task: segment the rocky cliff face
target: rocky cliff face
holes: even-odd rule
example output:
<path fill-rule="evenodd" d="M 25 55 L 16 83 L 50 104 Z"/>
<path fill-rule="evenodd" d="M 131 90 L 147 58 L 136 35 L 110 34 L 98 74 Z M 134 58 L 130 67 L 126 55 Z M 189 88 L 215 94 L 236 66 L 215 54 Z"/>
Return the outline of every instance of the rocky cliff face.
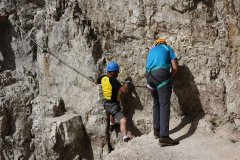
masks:
<path fill-rule="evenodd" d="M 12 157 L 14 154 L 17 157 L 25 156 L 30 154 L 29 149 L 29 145 L 31 141 L 31 131 L 30 123 L 28 119 L 31 114 L 31 100 L 36 96 L 38 91 L 37 89 L 37 85 L 34 79 L 34 75 L 29 72 L 20 72 L 16 71 L 12 72 L 6 71 L 1 75 L 1 89 L 0 93 L 1 97 L 0 106 L 0 123 L 1 125 L 0 130 L 0 134 L 1 138 L 0 139 L 1 142 L 0 149 L 1 147 L 0 154 L 1 159 L 8 156 Z"/>
<path fill-rule="evenodd" d="M 181 70 L 174 83 L 174 94 L 172 98 L 172 107 L 175 114 L 180 115 L 187 115 L 203 111 L 214 125 L 219 125 L 228 121 L 232 122 L 232 127 L 239 130 L 240 101 L 238 100 L 240 88 L 239 80 L 240 76 L 240 68 L 239 64 L 240 54 L 240 25 L 239 21 L 240 17 L 239 1 L 235 0 L 231 1 L 223 0 L 216 1 L 212 0 L 182 0 L 178 1 L 168 0 L 149 0 L 115 1 L 107 0 L 103 1 L 95 0 L 44 0 L 39 1 L 31 0 L 7 0 L 0 0 L 0 10 L 2 14 L 9 14 L 0 20 L 0 32 L 1 36 L 0 47 L 0 60 L 1 72 L 7 70 L 14 70 L 23 65 L 34 73 L 36 72 L 39 83 L 39 93 L 48 97 L 62 97 L 68 114 L 81 115 L 83 122 L 87 127 L 92 139 L 102 138 L 101 134 L 97 134 L 102 128 L 94 127 L 96 123 L 104 126 L 105 120 L 99 104 L 98 88 L 85 78 L 64 65 L 63 61 L 88 77 L 97 77 L 104 72 L 104 68 L 107 62 L 113 60 L 117 61 L 121 67 L 119 78 L 122 82 L 126 77 L 132 77 L 135 86 L 127 96 L 123 97 L 123 106 L 130 122 L 130 130 L 134 136 L 138 136 L 151 130 L 151 110 L 152 100 L 146 88 L 145 71 L 145 61 L 149 48 L 154 44 L 154 40 L 160 35 L 167 37 L 168 44 L 172 46 L 177 54 Z M 102 143 L 98 141 L 95 150 L 97 155 L 101 155 L 105 144 L 103 139 Z M 59 119 L 51 119 L 43 122 L 43 128 L 47 129 L 48 123 L 58 123 Z M 25 32 L 34 39 L 40 47 L 46 48 L 47 52 L 45 52 L 26 36 Z M 35 150 L 41 152 L 38 146 L 32 149 L 25 149 L 28 156 Z M 35 144 L 44 140 L 39 132 L 38 141 L 34 141 Z M 61 157 L 60 152 L 49 145 L 54 150 L 54 154 L 60 153 L 56 156 Z M 55 125 L 56 128 L 62 128 L 61 125 Z M 1 108 L 3 116 L 6 111 Z M 48 156 L 53 153 L 50 148 Z M 81 156 L 80 152 L 73 156 Z M 6 125 L 6 118 L 2 118 L 4 122 Z M 76 130 L 82 127 L 76 125 Z M 37 96 L 32 96 L 29 101 Z M 5 134 L 7 129 L 2 129 Z M 38 113 L 36 117 L 42 117 Z M 59 123 L 65 124 L 64 120 Z M 16 134 L 19 132 L 11 131 Z M 3 137 L 7 135 L 2 133 Z"/>
<path fill-rule="evenodd" d="M 87 134 L 80 115 L 72 114 L 67 114 L 65 108 L 63 100 L 60 98 L 55 97 L 49 98 L 38 94 L 38 81 L 36 81 L 36 76 L 23 68 L 20 70 L 12 71 L 4 71 L 0 76 L 1 81 L 0 102 L 0 159 L 76 159 L 89 158 L 93 157 L 91 150 L 91 145 L 89 137 Z"/>

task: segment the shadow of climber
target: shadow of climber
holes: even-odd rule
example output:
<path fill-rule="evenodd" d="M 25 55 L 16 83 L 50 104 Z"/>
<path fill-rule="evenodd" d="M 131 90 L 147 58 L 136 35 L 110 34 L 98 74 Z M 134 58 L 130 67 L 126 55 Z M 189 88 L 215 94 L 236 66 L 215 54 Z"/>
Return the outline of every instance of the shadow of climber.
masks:
<path fill-rule="evenodd" d="M 140 136 L 142 135 L 141 131 L 137 128 L 132 119 L 133 119 L 133 115 L 135 114 L 135 110 L 143 110 L 143 106 L 140 100 L 140 98 L 137 93 L 133 84 L 131 84 L 131 86 L 129 88 L 129 92 L 122 97 L 122 99 L 121 103 L 123 108 L 123 112 L 127 118 L 128 120 L 128 130 L 135 136 Z M 127 78 L 130 79 L 132 82 L 132 78 L 130 77 Z"/>
<path fill-rule="evenodd" d="M 184 66 L 180 66 L 178 75 L 175 77 L 173 85 L 173 90 L 177 98 L 178 103 L 180 108 L 174 109 L 179 111 L 177 112 L 181 112 L 180 114 L 184 116 L 180 124 L 170 131 L 170 133 L 173 133 L 178 131 L 188 124 L 190 124 L 190 127 L 187 133 L 175 139 L 179 141 L 193 135 L 197 128 L 198 123 L 200 119 L 204 117 L 204 111 L 203 111 L 201 102 L 199 98 L 200 94 L 198 89 L 197 86 L 194 81 L 194 77 L 191 72 L 189 68 L 185 65 Z"/>
<path fill-rule="evenodd" d="M 12 39 L 12 33 L 13 28 L 11 24 L 8 20 L 8 17 L 6 16 L 1 16 L 0 14 L 0 71 L 9 70 L 14 70 L 16 69 L 15 56 L 11 45 Z"/>

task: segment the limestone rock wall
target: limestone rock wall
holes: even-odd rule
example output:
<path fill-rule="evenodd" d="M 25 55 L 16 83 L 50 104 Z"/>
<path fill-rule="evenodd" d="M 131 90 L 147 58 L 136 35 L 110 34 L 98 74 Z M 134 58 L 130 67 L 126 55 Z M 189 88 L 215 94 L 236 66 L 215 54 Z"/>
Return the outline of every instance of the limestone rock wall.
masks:
<path fill-rule="evenodd" d="M 12 70 L 18 68 L 22 65 L 28 68 L 36 69 L 37 53 L 37 48 L 35 44 L 28 38 L 24 34 L 24 32 L 35 39 L 36 33 L 36 26 L 34 18 L 38 13 L 38 11 L 44 10 L 44 6 L 45 2 L 43 1 L 34 1 L 22 0 L 24 1 L 19 0 L 15 1 L 16 0 L 0 0 L 0 14 L 4 16 L 5 15 L 7 20 L 0 20 L 1 28 L 0 32 L 1 36 L 0 49 L 1 47 L 0 54 L 0 63 L 2 70 L 8 70 L 8 69 Z M 16 27 L 17 26 L 13 23 L 9 21 L 13 19 L 16 24 L 22 27 L 23 31 Z"/>
<path fill-rule="evenodd" d="M 1 78 L 1 82 L 0 84 L 1 88 L 0 93 L 0 125 L 1 123 L 0 132 L 0 139 L 1 143 L 0 148 L 0 155 L 1 159 L 6 159 L 8 156 L 10 160 L 15 158 L 13 157 L 28 157 L 30 153 L 29 146 L 31 139 L 31 127 L 30 123 L 28 119 L 31 114 L 32 110 L 31 106 L 31 102 L 38 93 L 38 88 L 36 80 L 35 82 L 36 74 L 35 76 L 30 72 L 22 70 L 23 71 L 16 71 L 12 72 L 10 71 L 6 71 L 0 74 Z"/>
<path fill-rule="evenodd" d="M 93 157 L 90 138 L 87 134 L 80 115 L 66 113 L 64 102 L 61 98 L 48 98 L 42 95 L 35 98 L 32 102 L 32 109 L 33 111 L 31 115 L 32 126 L 31 128 L 32 140 L 30 144 L 30 148 L 32 152 L 30 159 L 66 159 L 93 159 Z"/>
<path fill-rule="evenodd" d="M 207 114 L 215 115 L 220 117 L 232 113 L 239 115 L 239 103 L 234 97 L 238 96 L 239 65 L 238 61 L 239 57 L 239 13 L 237 7 L 238 1 L 198 1 L 194 0 L 176 1 L 158 1 L 154 0 L 144 1 L 123 1 L 119 2 L 90 0 L 90 1 L 79 0 L 77 1 L 46 1 L 46 21 L 44 34 L 47 34 L 47 41 L 43 41 L 47 47 L 76 68 L 88 76 L 96 77 L 103 72 L 106 62 L 113 60 L 117 61 L 121 66 L 121 72 L 119 76 L 121 81 L 130 76 L 133 80 L 135 86 L 146 86 L 145 73 L 145 61 L 149 48 L 153 45 L 153 41 L 160 35 L 164 35 L 167 39 L 168 44 L 174 48 L 178 56 L 181 69 L 179 76 L 176 79 L 174 86 L 173 107 L 179 114 L 189 114 L 203 110 Z M 76 74 L 53 58 L 39 54 L 39 61 L 44 58 L 40 71 L 43 75 L 40 90 L 46 91 L 51 94 L 61 94 L 68 104 L 76 103 L 79 104 L 78 108 L 73 107 L 76 112 L 86 113 L 96 101 L 96 88 L 84 78 Z M 142 130 L 149 130 L 149 123 L 151 123 L 151 99 L 149 93 L 145 87 L 136 87 L 134 92 L 127 96 L 127 100 L 122 104 L 127 108 L 131 118 L 135 123 L 139 123 L 138 128 L 145 128 Z"/>
<path fill-rule="evenodd" d="M 167 39 L 168 44 L 173 47 L 179 59 L 180 71 L 174 82 L 174 93 L 172 97 L 172 108 L 175 114 L 186 115 L 202 111 L 209 116 L 214 125 L 222 119 L 229 119 L 233 126 L 239 130 L 240 101 L 238 100 L 240 88 L 239 82 L 240 74 L 239 60 L 240 56 L 240 25 L 239 21 L 240 17 L 239 1 L 216 0 L 144 0 L 121 1 L 103 0 L 50 0 L 41 1 L 29 0 L 0 0 L 0 12 L 9 15 L 5 20 L 0 20 L 0 32 L 1 36 L 0 47 L 0 60 L 1 72 L 8 69 L 13 70 L 23 65 L 27 68 L 36 72 L 39 83 L 39 93 L 50 97 L 54 96 L 63 98 L 68 114 L 81 115 L 83 123 L 87 125 L 87 131 L 93 135 L 103 130 L 93 127 L 96 123 L 101 122 L 105 123 L 103 112 L 98 112 L 100 97 L 98 93 L 98 87 L 62 63 L 62 60 L 86 76 L 96 78 L 103 73 L 107 62 L 113 60 L 118 62 L 122 68 L 118 78 L 123 82 L 126 77 L 131 77 L 135 86 L 123 99 L 123 107 L 128 116 L 133 135 L 137 136 L 150 131 L 152 126 L 152 100 L 149 92 L 146 88 L 145 71 L 145 62 L 148 51 L 154 44 L 154 40 L 160 35 L 164 35 Z M 17 24 L 42 47 L 46 48 L 47 52 L 44 52 L 15 25 Z M 61 125 L 55 125 L 55 129 L 62 128 L 61 133 L 64 129 L 65 121 L 60 121 Z M 6 118 L 2 118 L 2 127 L 7 122 Z M 4 134 L 9 130 L 5 127 L 0 134 Z M 1 109 L 2 115 L 6 115 L 6 109 Z M 103 146 L 98 143 L 100 153 Z M 57 124 L 58 119 L 50 120 Z M 76 125 L 77 129 L 82 127 Z M 97 136 L 102 139 L 101 134 Z M 48 121 L 43 122 L 48 125 Z M 54 114 L 63 114 L 59 112 Z"/>
<path fill-rule="evenodd" d="M 2 12 L 9 14 L 8 26 L 0 25 L 8 32 L 2 32 L 5 38 L 1 45 L 3 63 L 9 59 L 14 60 L 13 66 L 5 67 L 12 69 L 24 64 L 37 70 L 41 78 L 40 85 L 40 92 L 62 95 L 70 105 L 77 103 L 79 107 L 73 110 L 84 112 L 95 102 L 96 98 L 95 94 L 96 88 L 84 78 L 65 66 L 58 60 L 49 54 L 43 54 L 41 49 L 36 47 L 34 43 L 25 37 L 23 32 L 13 24 L 12 20 L 18 24 L 42 46 L 46 48 L 70 65 L 88 76 L 96 77 L 104 72 L 103 69 L 107 61 L 114 60 L 120 63 L 121 67 L 120 81 L 126 77 L 131 76 L 136 86 L 145 84 L 145 59 L 149 48 L 153 45 L 153 41 L 160 35 L 164 35 L 177 53 L 182 70 L 175 87 L 176 94 L 174 106 L 180 106 L 185 113 L 203 109 L 207 113 L 215 114 L 220 116 L 230 112 L 239 113 L 239 103 L 234 98 L 238 92 L 239 66 L 237 62 L 239 55 L 239 18 L 238 1 L 189 0 L 175 1 L 159 1 L 155 0 L 122 2 L 89 0 L 91 1 L 78 0 L 64 1 L 65 0 L 45 1 L 7 1 L 1 0 Z M 142 104 L 147 107 L 150 99 L 144 99 L 140 96 Z M 5 52 L 16 54 L 6 59 Z M 144 90 L 138 89 L 138 94 L 149 94 Z M 193 96 L 188 102 L 183 98 L 189 95 Z M 198 104 L 196 108 L 193 104 L 197 98 Z M 21 47 L 20 43 L 26 45 Z M 32 66 L 37 64 L 38 68 Z"/>
<path fill-rule="evenodd" d="M 37 75 L 23 68 L 21 70 L 9 71 L 5 71 L 0 74 L 0 88 L 1 86 L 0 95 L 0 159 L 5 160 L 29 159 L 33 160 L 38 159 L 66 159 L 64 160 L 73 159 L 93 159 L 93 154 L 90 139 L 82 122 L 81 116 L 76 114 L 67 113 L 62 98 L 56 97 L 49 97 L 45 95 L 38 95 L 39 88 L 38 83 L 36 80 L 36 76 Z"/>
<path fill-rule="evenodd" d="M 85 11 L 85 16 L 92 21 L 93 28 L 101 35 L 100 39 L 102 43 L 103 55 L 107 61 L 112 60 L 118 61 L 122 67 L 120 76 L 123 78 L 127 76 L 132 76 L 135 85 L 145 85 L 145 60 L 148 49 L 153 44 L 153 40 L 161 34 L 166 35 L 169 44 L 172 45 L 178 55 L 181 68 L 181 72 L 176 82 L 175 89 L 176 97 L 183 112 L 188 113 L 202 109 L 207 113 L 221 116 L 229 112 L 239 113 L 239 105 L 236 101 L 232 103 L 232 92 L 237 89 L 239 66 L 237 60 L 239 57 L 239 22 L 239 14 L 235 6 L 239 2 L 233 1 L 231 2 L 225 1 L 134 1 L 128 2 L 124 1 L 120 2 L 106 1 L 102 2 L 101 1 L 78 1 L 80 8 Z M 175 101 L 174 105 L 178 104 Z"/>

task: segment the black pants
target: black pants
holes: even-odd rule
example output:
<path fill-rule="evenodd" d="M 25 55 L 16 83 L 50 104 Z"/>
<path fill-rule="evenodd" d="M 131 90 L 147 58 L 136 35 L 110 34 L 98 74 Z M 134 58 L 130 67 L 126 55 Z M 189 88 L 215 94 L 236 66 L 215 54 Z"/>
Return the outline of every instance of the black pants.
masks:
<path fill-rule="evenodd" d="M 157 85 L 158 85 L 162 82 L 170 78 L 170 74 L 167 70 L 161 69 L 157 69 L 159 70 L 152 71 L 148 73 L 147 74 L 147 83 L 155 90 L 151 90 L 151 92 L 153 99 L 154 103 L 153 104 L 153 125 L 154 129 L 160 129 L 159 137 L 160 136 L 168 136 L 169 134 L 169 128 L 170 108 L 170 100 L 172 92 L 172 83 L 170 82 L 161 87 L 162 88 L 157 89 Z"/>

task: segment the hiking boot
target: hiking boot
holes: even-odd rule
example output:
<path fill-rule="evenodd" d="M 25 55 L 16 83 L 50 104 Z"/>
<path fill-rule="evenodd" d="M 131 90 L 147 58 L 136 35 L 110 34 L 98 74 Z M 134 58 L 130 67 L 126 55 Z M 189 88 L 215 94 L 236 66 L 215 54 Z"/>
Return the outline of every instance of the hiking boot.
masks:
<path fill-rule="evenodd" d="M 128 136 L 124 136 L 123 141 L 126 142 L 130 141 L 130 137 Z"/>
<path fill-rule="evenodd" d="M 159 129 L 154 129 L 154 135 L 155 139 L 158 139 L 159 137 Z"/>
<path fill-rule="evenodd" d="M 111 125 L 109 127 L 110 132 L 113 132 L 115 128 L 115 124 Z"/>
<path fill-rule="evenodd" d="M 162 147 L 165 146 L 170 146 L 177 145 L 180 143 L 177 141 L 172 139 L 168 136 L 164 137 L 160 137 L 159 139 L 159 143 Z"/>

